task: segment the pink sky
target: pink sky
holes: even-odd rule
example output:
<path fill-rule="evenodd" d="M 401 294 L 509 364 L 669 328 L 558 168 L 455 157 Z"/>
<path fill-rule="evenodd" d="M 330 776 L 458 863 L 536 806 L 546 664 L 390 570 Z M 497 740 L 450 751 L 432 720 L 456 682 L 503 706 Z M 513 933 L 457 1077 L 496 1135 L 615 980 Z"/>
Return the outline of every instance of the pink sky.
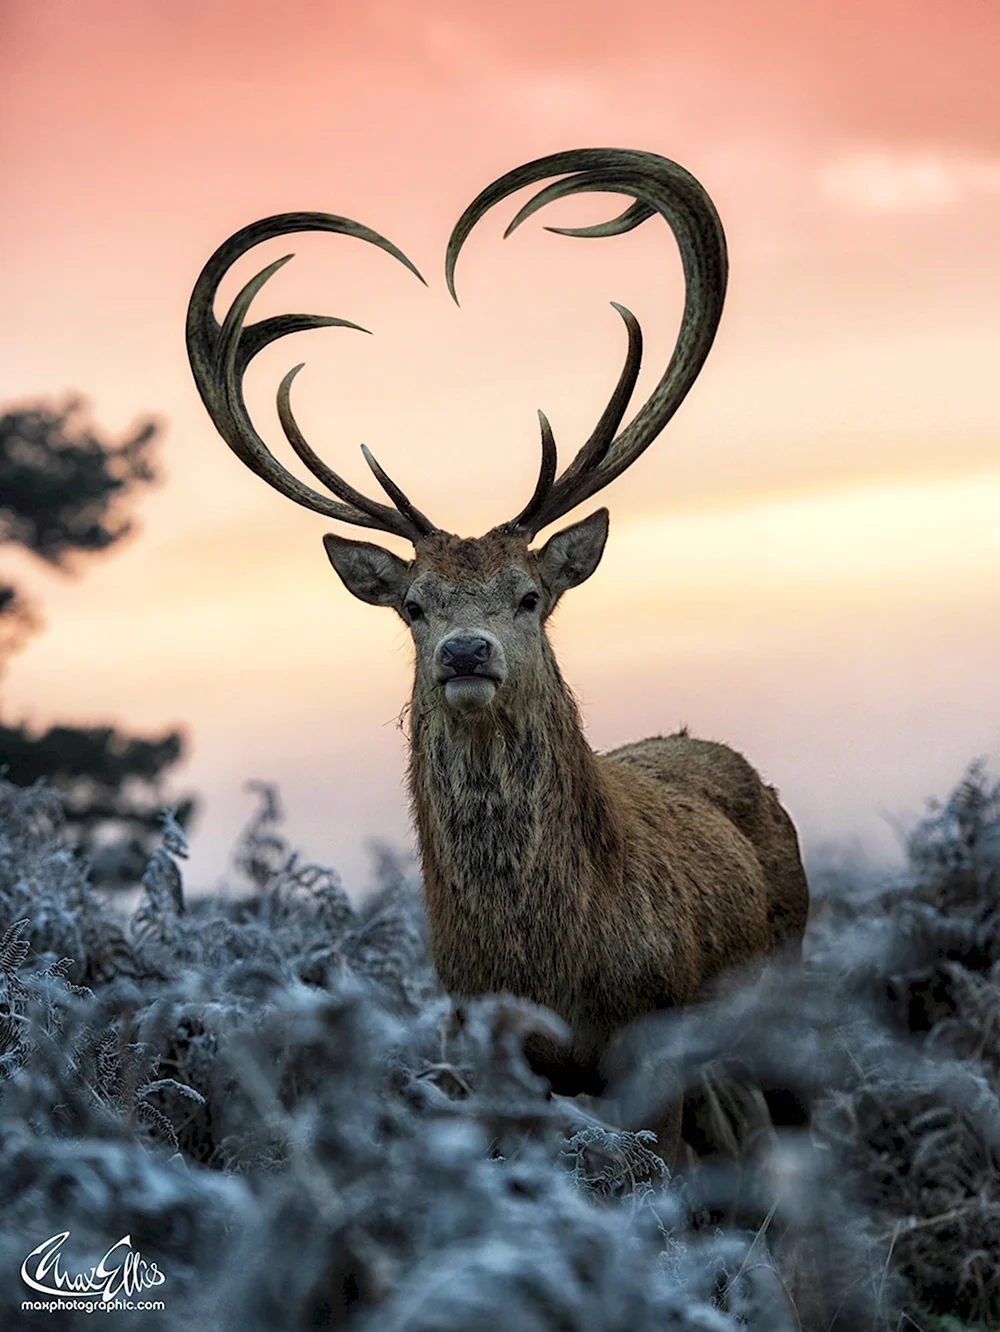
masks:
<path fill-rule="evenodd" d="M 1000 12 L 986 0 L 812 3 L 501 4 L 8 0 L 0 9 L 0 164 L 8 194 L 0 218 L 0 404 L 83 391 L 108 432 L 149 411 L 163 417 L 162 486 L 139 502 L 140 536 L 72 581 L 9 551 L 4 571 L 31 589 L 50 625 L 12 664 L 3 682 L 3 714 L 36 722 L 114 720 L 134 731 L 187 725 L 191 756 L 176 784 L 204 792 L 191 879 L 213 882 L 250 804 L 241 783 L 251 776 L 280 781 L 297 841 L 362 885 L 368 835 L 406 836 L 403 739 L 393 723 L 409 691 L 408 637 L 391 615 L 351 601 L 329 569 L 318 538 L 331 524 L 279 498 L 243 468 L 215 435 L 194 390 L 183 349 L 183 312 L 199 266 L 224 236 L 259 215 L 305 207 L 349 215 L 389 235 L 425 273 L 428 291 L 385 256 L 342 238 L 306 236 L 247 257 L 225 291 L 289 247 L 298 255 L 260 299 L 263 314 L 299 307 L 355 319 L 376 336 L 321 330 L 268 350 L 252 373 L 248 396 L 265 436 L 277 440 L 273 390 L 290 364 L 308 361 L 296 387 L 300 421 L 332 464 L 363 485 L 362 440 L 441 525 L 473 534 L 508 516 L 527 498 L 537 461 L 535 408 L 547 410 L 565 454 L 587 434 L 618 374 L 624 347 L 610 299 L 630 305 L 645 327 L 647 390 L 666 362 L 680 310 L 679 267 L 670 234 L 652 223 L 614 242 L 578 242 L 546 234 L 536 219 L 502 243 L 512 203 L 476 231 L 459 266 L 460 311 L 448 301 L 441 276 L 445 238 L 462 208 L 484 184 L 513 165 L 561 148 L 610 145 L 657 150 L 689 167 L 714 195 L 730 239 L 731 289 L 720 335 L 697 387 L 661 440 L 608 491 L 613 536 L 598 575 L 566 599 L 554 631 L 564 671 L 582 701 L 594 745 L 606 747 L 681 724 L 745 750 L 782 792 L 808 847 L 854 835 L 882 856 L 895 846 L 884 814 L 912 819 L 928 794 L 946 792 L 969 758 L 1000 751 L 1000 393 L 1000 97 L 996 85 Z M 553 208 L 568 223 L 609 215 L 608 201 L 586 198 Z"/>

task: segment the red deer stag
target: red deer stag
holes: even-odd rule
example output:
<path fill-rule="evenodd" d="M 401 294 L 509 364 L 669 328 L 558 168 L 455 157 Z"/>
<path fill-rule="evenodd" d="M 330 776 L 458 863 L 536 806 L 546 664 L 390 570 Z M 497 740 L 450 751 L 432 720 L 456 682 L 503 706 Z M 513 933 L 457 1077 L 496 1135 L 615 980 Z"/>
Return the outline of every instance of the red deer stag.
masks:
<path fill-rule="evenodd" d="M 277 397 L 282 428 L 299 459 L 337 499 L 319 493 L 288 472 L 257 435 L 245 405 L 241 381 L 253 356 L 286 333 L 328 325 L 359 327 L 341 319 L 291 313 L 243 326 L 252 298 L 286 259 L 272 263 L 242 289 L 220 327 L 212 311 L 219 283 L 234 262 L 260 241 L 305 230 L 344 233 L 379 246 L 421 277 L 409 260 L 381 235 L 342 217 L 310 212 L 275 215 L 243 228 L 216 250 L 196 282 L 186 326 L 190 359 L 201 396 L 222 438 L 248 467 L 287 498 L 328 517 L 408 539 L 415 551 L 409 562 L 379 546 L 326 535 L 326 553 L 348 591 L 366 602 L 393 608 L 410 628 L 416 655 L 410 726 L 409 788 L 418 836 L 435 963 L 445 987 L 457 997 L 506 991 L 555 1010 L 574 1031 L 574 1050 L 559 1060 L 549 1051 L 545 1066 L 557 1090 L 598 1090 L 600 1057 L 612 1033 L 649 1010 L 684 1004 L 724 969 L 801 941 L 807 913 L 807 888 L 794 827 L 772 789 L 738 752 L 681 734 L 646 739 L 604 755 L 591 751 L 546 634 L 546 623 L 563 593 L 596 571 L 609 529 L 604 507 L 531 549 L 533 536 L 602 489 L 634 462 L 666 426 L 694 382 L 711 346 L 721 314 L 728 272 L 724 234 L 714 207 L 699 183 L 677 164 L 650 153 L 583 149 L 549 156 L 509 172 L 481 193 L 458 221 L 448 244 L 445 273 L 453 297 L 455 259 L 474 225 L 492 206 L 522 187 L 558 176 L 523 206 L 507 233 L 549 201 L 584 191 L 620 193 L 634 202 L 611 223 L 562 231 L 579 237 L 623 234 L 659 213 L 678 241 L 687 286 L 682 322 L 671 362 L 639 413 L 617 434 L 640 370 L 641 332 L 631 312 L 617 305 L 629 338 L 625 368 L 592 435 L 558 477 L 554 436 L 541 412 L 541 469 L 533 494 L 518 516 L 473 540 L 435 528 L 363 447 L 364 457 L 392 505 L 374 501 L 343 480 L 310 448 L 293 417 L 289 394 L 298 366 L 281 383 Z"/>

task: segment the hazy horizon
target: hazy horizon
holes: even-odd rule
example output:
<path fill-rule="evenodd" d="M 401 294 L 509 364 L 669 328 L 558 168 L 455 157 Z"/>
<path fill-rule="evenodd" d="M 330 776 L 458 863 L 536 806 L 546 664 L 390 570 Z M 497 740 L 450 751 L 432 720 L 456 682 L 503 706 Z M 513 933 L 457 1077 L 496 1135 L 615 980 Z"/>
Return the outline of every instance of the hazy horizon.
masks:
<path fill-rule="evenodd" d="M 300 360 L 296 413 L 318 451 L 358 486 L 369 482 L 357 445 L 364 441 L 423 509 L 448 529 L 477 534 L 522 506 L 537 471 L 537 407 L 546 410 L 566 458 L 589 433 L 620 371 L 625 341 L 611 299 L 633 308 L 647 337 L 637 408 L 667 362 L 679 317 L 682 290 L 675 242 L 658 219 L 615 241 L 572 241 L 542 228 L 612 216 L 618 199 L 567 200 L 502 242 L 513 200 L 478 228 L 459 264 L 457 310 L 441 278 L 445 239 L 462 209 L 485 184 L 510 167 L 557 149 L 611 144 L 659 151 L 691 169 L 715 199 L 727 231 L 732 277 L 720 334 L 697 386 L 658 442 L 603 494 L 613 522 L 602 568 L 558 610 L 553 641 L 599 749 L 681 726 L 740 748 L 780 790 L 810 854 L 827 841 L 855 840 L 880 860 L 898 853 L 892 820 L 916 820 L 929 796 L 945 796 L 971 758 L 1000 756 L 1000 448 L 1000 271 L 994 244 L 1000 218 L 1000 12 L 984 4 L 873 2 L 662 5 L 401 3 L 266 3 L 9 0 L 0 13 L 0 166 L 17 188 L 0 220 L 0 408 L 83 393 L 99 429 L 113 436 L 145 413 L 162 418 L 161 485 L 134 504 L 139 535 L 70 581 L 9 548 L 5 570 L 33 596 L 48 625 L 11 663 L 1 685 L 5 721 L 115 723 L 132 732 L 189 731 L 190 755 L 170 785 L 204 795 L 188 882 L 213 883 L 253 805 L 242 784 L 253 777 L 280 785 L 294 842 L 362 888 L 368 838 L 406 838 L 405 743 L 396 721 L 409 693 L 409 636 L 394 616 L 351 600 L 327 564 L 319 536 L 337 526 L 282 499 L 246 470 L 217 437 L 196 395 L 183 347 L 184 309 L 199 267 L 224 237 L 258 216 L 300 208 L 346 214 L 388 235 L 423 271 L 428 289 L 383 254 L 342 237 L 302 236 L 258 248 L 225 283 L 224 297 L 277 254 L 297 253 L 260 299 L 259 314 L 299 308 L 357 320 L 375 336 L 323 329 L 270 347 L 249 377 L 248 400 L 265 439 L 279 440 L 273 394 L 284 371 Z"/>

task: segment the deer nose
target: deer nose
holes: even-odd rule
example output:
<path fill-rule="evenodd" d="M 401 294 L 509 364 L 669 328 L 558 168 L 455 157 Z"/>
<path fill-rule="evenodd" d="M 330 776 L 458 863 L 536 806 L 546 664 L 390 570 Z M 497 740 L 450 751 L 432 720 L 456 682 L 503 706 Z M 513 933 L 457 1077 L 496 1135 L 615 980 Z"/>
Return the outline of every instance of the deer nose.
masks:
<path fill-rule="evenodd" d="M 441 644 L 438 651 L 440 665 L 450 678 L 474 675 L 487 665 L 492 655 L 492 645 L 482 636 L 455 635 Z"/>

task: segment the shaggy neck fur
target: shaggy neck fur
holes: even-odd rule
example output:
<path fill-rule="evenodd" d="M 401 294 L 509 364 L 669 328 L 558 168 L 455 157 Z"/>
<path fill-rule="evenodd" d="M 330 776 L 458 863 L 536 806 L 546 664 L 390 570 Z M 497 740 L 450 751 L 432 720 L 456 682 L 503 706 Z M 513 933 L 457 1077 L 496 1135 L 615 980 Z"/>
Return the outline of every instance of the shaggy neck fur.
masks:
<path fill-rule="evenodd" d="M 561 677 L 547 641 L 538 668 L 529 678 L 507 683 L 489 709 L 471 716 L 454 715 L 419 673 L 414 687 L 409 780 L 421 851 L 437 969 L 447 989 L 461 994 L 510 991 L 551 1006 L 572 1022 L 574 1003 L 566 985 L 580 986 L 580 956 L 573 943 L 584 936 L 593 905 L 587 898 L 596 859 L 604 863 L 603 882 L 614 881 L 613 862 L 619 859 L 608 816 L 607 792 L 592 752 L 583 737 L 577 707 Z"/>

